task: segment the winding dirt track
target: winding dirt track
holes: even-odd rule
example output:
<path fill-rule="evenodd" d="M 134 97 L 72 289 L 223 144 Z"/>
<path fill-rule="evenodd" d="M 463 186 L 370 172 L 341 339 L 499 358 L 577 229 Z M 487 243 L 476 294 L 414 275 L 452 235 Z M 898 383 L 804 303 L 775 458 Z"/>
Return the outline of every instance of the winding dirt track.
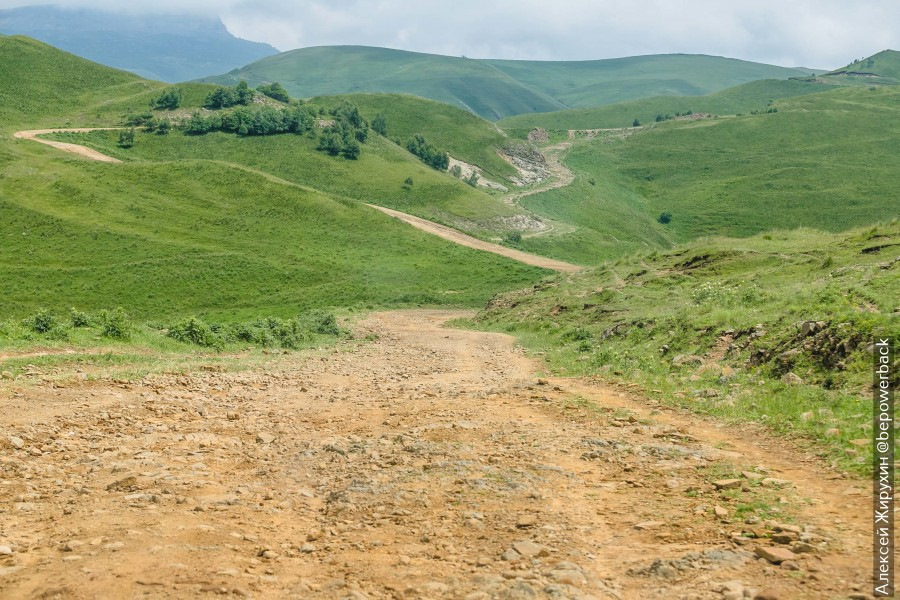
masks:
<path fill-rule="evenodd" d="M 395 210 L 371 204 L 366 204 L 372 208 L 399 219 L 419 229 L 460 245 L 504 256 L 525 264 L 568 273 L 580 271 L 581 267 L 562 261 L 527 253 L 478 239 L 460 232 L 452 228 Z"/>
<path fill-rule="evenodd" d="M 421 230 L 463 246 L 496 254 L 530 265 L 562 272 L 575 272 L 581 270 L 581 267 L 565 262 L 527 253 L 474 238 L 449 227 L 443 226 L 409 214 L 371 204 L 366 205 L 397 218 Z M 112 163 L 121 163 L 122 161 L 81 145 L 48 140 L 37 137 L 44 134 L 64 132 L 83 133 L 102 130 L 112 130 L 118 128 L 81 128 L 77 129 L 52 129 L 21 131 L 14 134 L 15 138 L 31 140 L 54 147 L 63 151 L 79 155 L 97 161 Z M 261 172 L 246 168 L 272 180 L 291 185 L 296 185 Z"/>
<path fill-rule="evenodd" d="M 316 356 L 275 356 L 259 371 L 152 376 L 133 384 L 85 380 L 38 370 L 0 385 L 0 598 L 197 598 L 226 597 L 399 600 L 406 599 L 735 600 L 768 587 L 770 599 L 842 599 L 866 585 L 870 564 L 866 526 L 868 484 L 831 475 L 815 458 L 796 454 L 752 428 L 731 428 L 650 405 L 624 390 L 575 379 L 534 380 L 537 365 L 516 349 L 510 336 L 442 328 L 443 323 L 462 314 L 448 311 L 408 311 L 374 314 L 356 326 L 357 339 L 375 339 Z M 713 483 L 725 468 L 750 471 L 783 480 L 776 489 L 743 477 L 743 489 L 718 491 Z M 753 558 L 756 547 L 796 548 L 800 542 L 807 548 L 784 568 Z M 777 516 L 752 521 L 759 505 Z M 794 525 L 777 525 L 778 515 L 794 515 Z M 783 544 L 753 536 L 783 535 Z"/>

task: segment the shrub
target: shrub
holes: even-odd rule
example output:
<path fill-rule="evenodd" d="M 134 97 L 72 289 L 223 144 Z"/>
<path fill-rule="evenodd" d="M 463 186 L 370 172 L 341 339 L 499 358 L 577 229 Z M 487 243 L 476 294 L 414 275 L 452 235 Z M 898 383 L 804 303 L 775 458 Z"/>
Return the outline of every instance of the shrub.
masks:
<path fill-rule="evenodd" d="M 47 309 L 42 309 L 26 319 L 23 323 L 24 326 L 35 333 L 43 334 L 47 333 L 57 325 L 55 317 Z"/>
<path fill-rule="evenodd" d="M 657 219 L 659 223 L 665 225 L 670 223 L 672 219 L 672 214 L 669 212 L 662 212 Z"/>
<path fill-rule="evenodd" d="M 162 110 L 175 110 L 180 106 L 182 98 L 181 90 L 179 88 L 171 87 L 165 90 L 160 96 L 151 99 L 150 103 L 151 109 Z"/>
<path fill-rule="evenodd" d="M 521 243 L 522 239 L 522 234 L 518 231 L 514 231 L 506 234 L 503 239 L 505 243 L 510 244 L 517 244 Z"/>
<path fill-rule="evenodd" d="M 383 113 L 378 113 L 373 119 L 371 125 L 372 129 L 378 134 L 386 137 L 388 132 L 386 119 Z"/>
<path fill-rule="evenodd" d="M 70 308 L 70 320 L 72 328 L 80 328 L 89 327 L 91 324 L 91 320 L 88 314 L 84 312 L 79 311 L 74 308 Z"/>
<path fill-rule="evenodd" d="M 462 171 L 461 166 L 457 164 L 450 168 L 449 173 L 453 176 L 457 178 L 461 178 L 462 176 Z"/>
<path fill-rule="evenodd" d="M 290 96 L 283 86 L 279 82 L 274 82 L 268 85 L 261 85 L 257 87 L 258 91 L 269 97 L 282 102 L 287 103 L 290 101 Z"/>
<path fill-rule="evenodd" d="M 207 347 L 211 347 L 219 349 L 224 346 L 224 339 L 213 330 L 213 328 L 198 318 L 192 317 L 181 322 L 170 328 L 167 334 L 170 338 L 186 343 Z"/>
<path fill-rule="evenodd" d="M 438 170 L 442 171 L 447 169 L 449 165 L 449 156 L 447 152 L 438 149 L 432 145 L 420 134 L 416 134 L 413 138 L 408 141 L 406 145 L 407 150 L 421 159 L 426 164 Z"/>
<path fill-rule="evenodd" d="M 125 312 L 122 308 L 118 308 L 112 311 L 104 310 L 100 312 L 98 319 L 102 335 L 109 338 L 121 340 L 126 340 L 131 338 L 131 325 L 128 320 Z"/>

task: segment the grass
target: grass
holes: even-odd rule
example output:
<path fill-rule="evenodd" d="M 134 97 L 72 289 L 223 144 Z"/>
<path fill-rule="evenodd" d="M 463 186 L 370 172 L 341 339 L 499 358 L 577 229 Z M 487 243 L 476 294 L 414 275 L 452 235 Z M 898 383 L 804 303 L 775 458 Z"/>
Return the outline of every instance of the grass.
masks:
<path fill-rule="evenodd" d="M 345 198 L 381 205 L 459 227 L 470 232 L 483 235 L 492 231 L 489 223 L 498 217 L 514 215 L 518 211 L 483 192 L 475 189 L 445 173 L 441 173 L 425 165 L 406 150 L 373 133 L 357 162 L 333 157 L 316 150 L 316 140 L 291 134 L 261 137 L 242 137 L 226 133 L 213 133 L 202 136 L 186 136 L 178 132 L 163 136 L 138 132 L 134 147 L 127 149 L 118 148 L 118 132 L 93 132 L 88 134 L 57 134 L 51 137 L 83 144 L 136 165 L 173 161 L 173 165 L 185 160 L 210 161 L 245 167 L 260 177 L 285 181 Z M 413 185 L 404 184 L 408 177 L 413 179 Z"/>
<path fill-rule="evenodd" d="M 900 227 L 897 222 L 835 235 L 812 230 L 777 232 L 740 240 L 716 238 L 697 241 L 670 251 L 636 255 L 609 262 L 596 270 L 557 279 L 531 289 L 498 297 L 475 320 L 473 325 L 518 335 L 529 350 L 543 352 L 552 371 L 566 375 L 594 375 L 639 383 L 642 394 L 731 422 L 755 422 L 810 443 L 825 457 L 862 472 L 868 464 L 870 447 L 850 442 L 871 437 L 871 355 L 866 349 L 874 336 L 900 335 L 897 317 L 900 280 L 896 275 Z M 811 321 L 819 323 L 809 335 L 802 334 L 801 323 Z M 802 384 L 785 383 L 787 372 L 802 378 Z M 707 357 L 698 365 L 689 356 Z"/>
<path fill-rule="evenodd" d="M 205 79 L 210 82 L 232 84 L 244 78 L 253 86 L 279 80 L 294 96 L 304 97 L 365 92 L 405 93 L 441 101 L 470 111 L 490 121 L 518 114 L 553 111 L 571 107 L 594 106 L 659 95 L 701 95 L 757 79 L 786 78 L 811 72 L 724 58 L 699 55 L 660 55 L 592 61 L 552 62 L 467 59 L 361 46 L 331 46 L 295 50 L 261 60 L 224 75 Z"/>
<path fill-rule="evenodd" d="M 900 216 L 894 193 L 900 184 L 900 172 L 892 167 L 900 153 L 900 120 L 896 119 L 900 88 L 886 86 L 877 88 L 845 87 L 776 101 L 777 113 L 692 121 L 668 121 L 631 133 L 607 132 L 591 140 L 578 139 L 565 156 L 565 162 L 577 175 L 572 186 L 522 198 L 521 205 L 544 217 L 574 226 L 574 232 L 526 238 L 519 244 L 523 249 L 583 264 L 593 264 L 643 248 L 658 249 L 706 236 L 744 237 L 779 228 L 809 227 L 835 232 Z M 661 223 L 664 212 L 670 216 L 668 223 Z"/>
<path fill-rule="evenodd" d="M 41 307 L 60 310 L 123 306 L 138 320 L 174 318 L 198 313 L 227 321 L 266 315 L 291 316 L 306 308 L 427 305 L 478 306 L 499 289 L 513 289 L 541 277 L 544 272 L 505 259 L 444 242 L 354 202 L 272 181 L 269 177 L 224 164 L 187 159 L 160 163 L 101 164 L 62 155 L 57 151 L 28 141 L 5 147 L 12 160 L 3 163 L 4 194 L 0 201 L 0 280 L 7 282 L 0 303 L 0 315 L 24 317 Z"/>
<path fill-rule="evenodd" d="M 502 120 L 496 124 L 512 135 L 524 138 L 531 129 L 539 127 L 552 131 L 631 127 L 635 118 L 645 125 L 655 123 L 657 116 L 685 115 L 689 112 L 717 115 L 729 115 L 767 110 L 775 100 L 828 90 L 830 87 L 820 83 L 806 81 L 766 79 L 743 84 L 703 96 L 660 96 L 640 99 L 602 106 L 536 114 L 520 115 Z"/>

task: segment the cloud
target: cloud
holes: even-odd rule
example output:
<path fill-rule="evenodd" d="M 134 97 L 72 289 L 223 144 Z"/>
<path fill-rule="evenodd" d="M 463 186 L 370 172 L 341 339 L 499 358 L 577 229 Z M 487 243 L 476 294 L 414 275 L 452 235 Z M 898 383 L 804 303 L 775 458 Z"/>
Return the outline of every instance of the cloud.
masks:
<path fill-rule="evenodd" d="M 299 0 L 157 0 L 124 4 L 115 0 L 60 0 L 59 4 L 141 12 L 185 12 L 220 16 L 233 34 L 243 38 L 270 43 L 283 50 L 314 45 L 351 44 L 381 46 L 451 55 L 550 60 L 572 60 L 673 52 L 713 54 L 792 66 L 836 67 L 886 48 L 900 48 L 900 4 L 894 0 L 754 0 L 750 1 L 692 0 L 501 0 Z M 30 3 L 0 0 L 0 7 Z"/>

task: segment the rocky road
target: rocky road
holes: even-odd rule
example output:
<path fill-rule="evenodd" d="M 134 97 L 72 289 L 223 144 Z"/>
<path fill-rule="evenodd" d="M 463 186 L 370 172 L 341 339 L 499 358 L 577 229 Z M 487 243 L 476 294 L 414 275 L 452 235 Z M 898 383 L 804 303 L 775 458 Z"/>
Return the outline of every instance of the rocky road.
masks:
<path fill-rule="evenodd" d="M 355 326 L 359 340 L 329 352 L 280 356 L 262 370 L 151 376 L 139 382 L 4 380 L 0 386 L 0 598 L 177 598 L 216 597 L 360 599 L 783 599 L 864 598 L 869 584 L 869 484 L 843 476 L 754 428 L 732 428 L 666 409 L 620 389 L 585 380 L 535 379 L 540 365 L 523 354 L 507 336 L 442 328 L 453 312 L 415 311 L 374 314 Z"/>

